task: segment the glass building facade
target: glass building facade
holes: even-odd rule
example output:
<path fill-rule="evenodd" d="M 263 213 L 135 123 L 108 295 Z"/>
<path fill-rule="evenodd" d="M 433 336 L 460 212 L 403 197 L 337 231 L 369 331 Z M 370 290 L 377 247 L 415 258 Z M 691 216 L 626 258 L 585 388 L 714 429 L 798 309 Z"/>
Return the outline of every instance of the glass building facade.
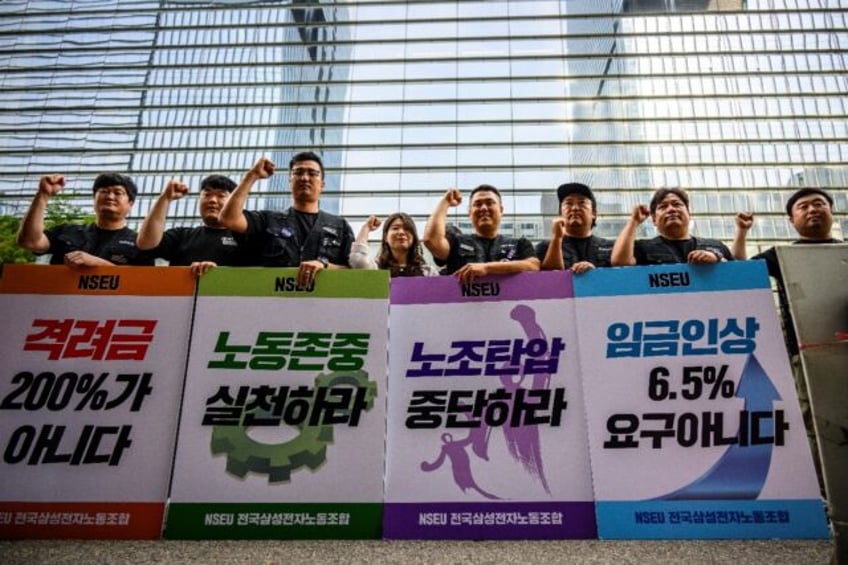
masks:
<path fill-rule="evenodd" d="M 310 148 L 323 156 L 328 171 L 323 208 L 347 216 L 356 229 L 368 215 L 406 211 L 422 226 L 447 187 L 469 190 L 482 183 L 497 185 L 504 197 L 504 233 L 547 239 L 550 220 L 558 213 L 555 186 L 576 180 L 594 187 L 599 205 L 598 234 L 614 238 L 635 203 L 645 203 L 659 186 L 682 186 L 690 191 L 694 234 L 730 241 L 737 210 L 754 210 L 758 218 L 749 238 L 754 248 L 795 239 L 783 208 L 788 195 L 799 186 L 829 187 L 836 200 L 835 236 L 844 237 L 848 224 L 848 1 L 689 0 L 281 1 L 6 0 L 0 8 L 0 213 L 22 215 L 43 173 L 62 172 L 87 206 L 92 177 L 103 170 L 130 171 L 142 190 L 130 222 L 136 226 L 168 178 L 183 178 L 195 189 L 205 174 L 221 172 L 237 180 L 264 153 L 284 167 L 293 152 Z M 276 208 L 289 205 L 285 174 L 262 183 L 247 207 Z M 185 199 L 171 205 L 170 220 L 175 225 L 198 223 L 195 201 Z M 465 204 L 451 211 L 449 221 L 469 230 Z"/>
<path fill-rule="evenodd" d="M 12 214 L 25 208 L 41 174 L 64 172 L 70 188 L 80 192 L 79 204 L 89 206 L 92 178 L 106 169 L 130 173 L 141 189 L 130 224 L 138 224 L 169 179 L 180 178 L 196 190 L 205 175 L 220 172 L 238 180 L 259 156 L 266 155 L 282 165 L 300 148 L 315 148 L 329 168 L 339 171 L 342 160 L 342 124 L 351 57 L 350 25 L 336 26 L 333 21 L 349 22 L 346 7 L 313 0 L 257 3 L 234 0 L 193 1 L 71 0 L 63 2 L 36 0 L 1 4 L 3 60 L 0 184 L 4 212 Z M 278 175 L 259 185 L 247 206 L 255 208 L 282 208 L 290 205 L 286 175 Z M 173 202 L 169 217 L 174 226 L 198 223 L 195 197 Z M 339 174 L 328 177 L 323 205 L 326 210 L 339 212 Z"/>

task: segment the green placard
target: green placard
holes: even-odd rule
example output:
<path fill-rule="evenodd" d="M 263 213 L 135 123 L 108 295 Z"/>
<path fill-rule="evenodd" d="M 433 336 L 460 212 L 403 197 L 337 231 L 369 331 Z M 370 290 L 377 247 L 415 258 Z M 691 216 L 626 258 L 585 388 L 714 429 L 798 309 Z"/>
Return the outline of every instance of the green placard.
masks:
<path fill-rule="evenodd" d="M 181 503 L 169 505 L 165 535 L 166 539 L 380 539 L 382 534 L 382 503 L 199 503 L 193 504 Z"/>
<path fill-rule="evenodd" d="M 389 291 L 389 273 L 385 270 L 331 270 L 318 272 L 314 285 L 304 288 L 296 286 L 297 268 L 234 268 L 220 267 L 209 272 L 199 279 L 198 296 L 280 297 L 285 298 L 303 297 L 328 298 L 360 298 L 387 299 Z"/>

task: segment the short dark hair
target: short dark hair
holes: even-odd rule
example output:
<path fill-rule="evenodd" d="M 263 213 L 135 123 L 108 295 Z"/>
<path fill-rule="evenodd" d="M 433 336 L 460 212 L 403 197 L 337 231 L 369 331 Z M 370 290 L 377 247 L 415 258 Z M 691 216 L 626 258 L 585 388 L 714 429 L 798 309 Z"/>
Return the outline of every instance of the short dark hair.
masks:
<path fill-rule="evenodd" d="M 786 206 L 786 211 L 788 216 L 792 217 L 792 209 L 797 200 L 805 196 L 812 194 L 818 194 L 824 197 L 828 202 L 830 207 L 833 208 L 834 201 L 830 195 L 823 189 L 815 187 L 806 187 L 798 190 L 789 197 Z"/>
<path fill-rule="evenodd" d="M 502 204 L 502 198 L 500 193 L 498 189 L 491 185 L 485 184 L 481 184 L 472 190 L 469 196 L 469 204 L 472 199 L 474 195 L 479 192 L 492 192 L 496 194 L 499 202 Z"/>
<path fill-rule="evenodd" d="M 100 174 L 95 178 L 92 189 L 92 193 L 96 193 L 99 189 L 114 186 L 122 186 L 126 191 L 130 202 L 134 202 L 138 193 L 138 188 L 130 176 L 118 173 L 109 172 Z"/>
<path fill-rule="evenodd" d="M 689 208 L 689 201 L 688 194 L 683 189 L 675 187 L 664 187 L 657 190 L 654 194 L 650 202 L 649 207 L 651 215 L 653 216 L 659 204 L 669 195 L 674 195 L 681 199 L 688 210 Z"/>
<path fill-rule="evenodd" d="M 301 152 L 294 155 L 290 161 L 289 166 L 289 171 L 293 170 L 295 164 L 306 161 L 312 161 L 317 162 L 321 171 L 321 178 L 324 178 L 325 175 L 323 162 L 319 156 L 313 152 L 309 151 Z"/>
<path fill-rule="evenodd" d="M 231 192 L 237 187 L 237 184 L 230 178 L 220 174 L 213 174 L 204 178 L 201 182 L 200 190 L 221 190 Z"/>

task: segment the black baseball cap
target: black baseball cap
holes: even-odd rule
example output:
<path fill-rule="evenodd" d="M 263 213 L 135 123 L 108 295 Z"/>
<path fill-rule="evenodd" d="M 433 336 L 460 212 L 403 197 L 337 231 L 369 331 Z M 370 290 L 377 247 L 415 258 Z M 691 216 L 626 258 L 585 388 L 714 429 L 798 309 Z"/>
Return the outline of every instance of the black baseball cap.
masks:
<path fill-rule="evenodd" d="M 560 185 L 557 189 L 557 193 L 560 204 L 568 195 L 577 194 L 588 198 L 591 202 L 593 211 L 596 211 L 596 200 L 592 191 L 587 185 L 580 183 L 566 183 Z"/>

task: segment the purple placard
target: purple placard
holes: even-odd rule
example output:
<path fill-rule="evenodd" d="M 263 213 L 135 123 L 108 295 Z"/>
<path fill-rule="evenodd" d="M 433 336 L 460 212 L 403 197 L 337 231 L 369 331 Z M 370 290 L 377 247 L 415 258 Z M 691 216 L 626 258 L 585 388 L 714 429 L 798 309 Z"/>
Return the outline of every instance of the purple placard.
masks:
<path fill-rule="evenodd" d="M 467 503 L 445 502 L 441 503 L 387 503 L 384 508 L 384 522 L 383 535 L 385 539 L 592 539 L 597 538 L 594 502 L 545 502 Z"/>
<path fill-rule="evenodd" d="M 469 302 L 507 301 L 561 298 L 572 298 L 574 295 L 572 275 L 571 271 L 546 271 L 542 272 L 519 273 L 514 275 L 482 277 L 469 285 L 462 285 L 454 276 L 426 277 L 397 277 L 391 281 L 391 304 L 423 304 Z"/>

